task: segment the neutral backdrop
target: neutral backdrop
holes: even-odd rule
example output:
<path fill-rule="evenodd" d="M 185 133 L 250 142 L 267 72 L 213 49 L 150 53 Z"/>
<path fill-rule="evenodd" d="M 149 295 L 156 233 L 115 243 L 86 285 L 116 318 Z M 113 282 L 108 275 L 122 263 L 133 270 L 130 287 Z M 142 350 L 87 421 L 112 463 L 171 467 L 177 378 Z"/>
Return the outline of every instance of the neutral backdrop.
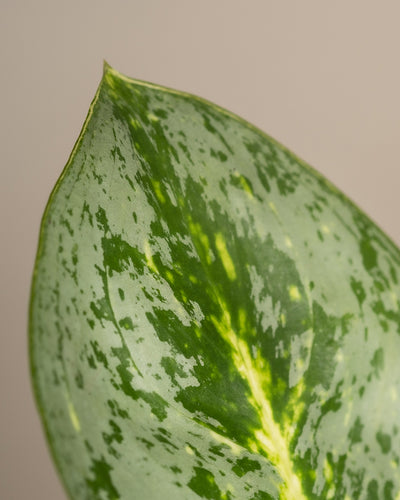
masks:
<path fill-rule="evenodd" d="M 400 62 L 400 2 L 357 0 L 259 0 L 103 0 L 34 1 L 0 0 L 0 205 L 1 229 L 0 252 L 1 277 L 0 396 L 0 499 L 5 500 L 66 500 L 49 456 L 31 392 L 27 351 L 27 317 L 30 283 L 36 249 L 40 220 L 49 194 L 69 156 L 101 77 L 103 59 L 127 75 L 197 94 L 233 111 L 260 127 L 319 170 L 367 212 L 396 242 L 400 244 L 399 208 Z"/>

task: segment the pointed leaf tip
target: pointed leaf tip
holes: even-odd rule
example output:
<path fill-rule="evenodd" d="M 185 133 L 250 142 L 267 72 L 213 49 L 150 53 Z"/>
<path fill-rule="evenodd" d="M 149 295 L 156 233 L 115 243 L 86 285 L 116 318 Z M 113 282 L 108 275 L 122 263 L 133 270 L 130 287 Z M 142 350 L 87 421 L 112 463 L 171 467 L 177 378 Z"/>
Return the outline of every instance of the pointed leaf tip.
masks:
<path fill-rule="evenodd" d="M 103 60 L 103 75 L 104 75 L 113 69 L 111 65 L 104 59 Z"/>

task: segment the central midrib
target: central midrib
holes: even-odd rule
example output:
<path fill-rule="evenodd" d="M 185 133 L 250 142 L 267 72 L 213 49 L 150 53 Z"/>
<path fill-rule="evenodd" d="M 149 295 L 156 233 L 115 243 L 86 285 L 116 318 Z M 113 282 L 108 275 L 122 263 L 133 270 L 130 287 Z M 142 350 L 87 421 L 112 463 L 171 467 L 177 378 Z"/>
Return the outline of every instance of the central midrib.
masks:
<path fill-rule="evenodd" d="M 222 318 L 218 320 L 215 316 L 211 318 L 220 335 L 228 342 L 232 349 L 232 359 L 239 373 L 249 386 L 250 394 L 249 401 L 258 413 L 261 426 L 259 430 L 254 433 L 254 441 L 250 442 L 250 448 L 254 451 L 263 451 L 275 467 L 282 480 L 280 487 L 280 500 L 307 500 L 302 490 L 300 481 L 294 470 L 294 466 L 290 456 L 289 443 L 285 439 L 278 422 L 275 421 L 271 405 L 265 394 L 259 370 L 256 365 L 246 342 L 237 335 L 231 325 L 230 315 L 221 301 Z"/>

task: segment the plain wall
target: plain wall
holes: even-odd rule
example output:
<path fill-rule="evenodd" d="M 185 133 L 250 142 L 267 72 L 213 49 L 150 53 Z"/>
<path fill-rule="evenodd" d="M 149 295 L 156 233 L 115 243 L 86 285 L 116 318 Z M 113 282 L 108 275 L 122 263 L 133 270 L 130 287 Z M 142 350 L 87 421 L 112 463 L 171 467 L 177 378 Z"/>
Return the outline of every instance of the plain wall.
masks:
<path fill-rule="evenodd" d="M 66 500 L 49 456 L 31 392 L 27 355 L 27 315 L 30 283 L 36 249 L 40 220 L 49 194 L 69 156 L 101 77 L 103 59 L 127 75 L 197 94 L 233 111 L 263 129 L 320 171 L 364 209 L 396 242 L 400 244 L 399 199 L 400 66 L 399 61 L 400 33 L 400 3 L 396 1 L 252 0 L 115 0 L 23 1 L 0 0 L 0 46 L 1 56 L 0 101 L 1 107 L 0 132 L 1 154 L 0 177 L 1 256 L 0 415 L 0 499 Z"/>

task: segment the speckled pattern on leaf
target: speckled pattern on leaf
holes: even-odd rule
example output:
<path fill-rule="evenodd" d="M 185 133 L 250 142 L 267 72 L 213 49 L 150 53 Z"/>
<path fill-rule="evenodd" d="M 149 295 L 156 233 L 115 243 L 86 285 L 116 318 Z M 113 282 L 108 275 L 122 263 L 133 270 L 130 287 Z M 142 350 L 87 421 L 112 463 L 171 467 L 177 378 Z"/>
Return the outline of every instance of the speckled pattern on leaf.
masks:
<path fill-rule="evenodd" d="M 69 497 L 74 500 L 108 499 L 139 500 L 279 500 L 329 499 L 346 500 L 399 500 L 400 330 L 399 296 L 400 252 L 377 226 L 332 185 L 285 148 L 243 120 L 200 98 L 128 78 L 107 67 L 81 134 L 49 202 L 43 220 L 32 288 L 30 319 L 30 353 L 35 392 L 51 450 Z"/>

